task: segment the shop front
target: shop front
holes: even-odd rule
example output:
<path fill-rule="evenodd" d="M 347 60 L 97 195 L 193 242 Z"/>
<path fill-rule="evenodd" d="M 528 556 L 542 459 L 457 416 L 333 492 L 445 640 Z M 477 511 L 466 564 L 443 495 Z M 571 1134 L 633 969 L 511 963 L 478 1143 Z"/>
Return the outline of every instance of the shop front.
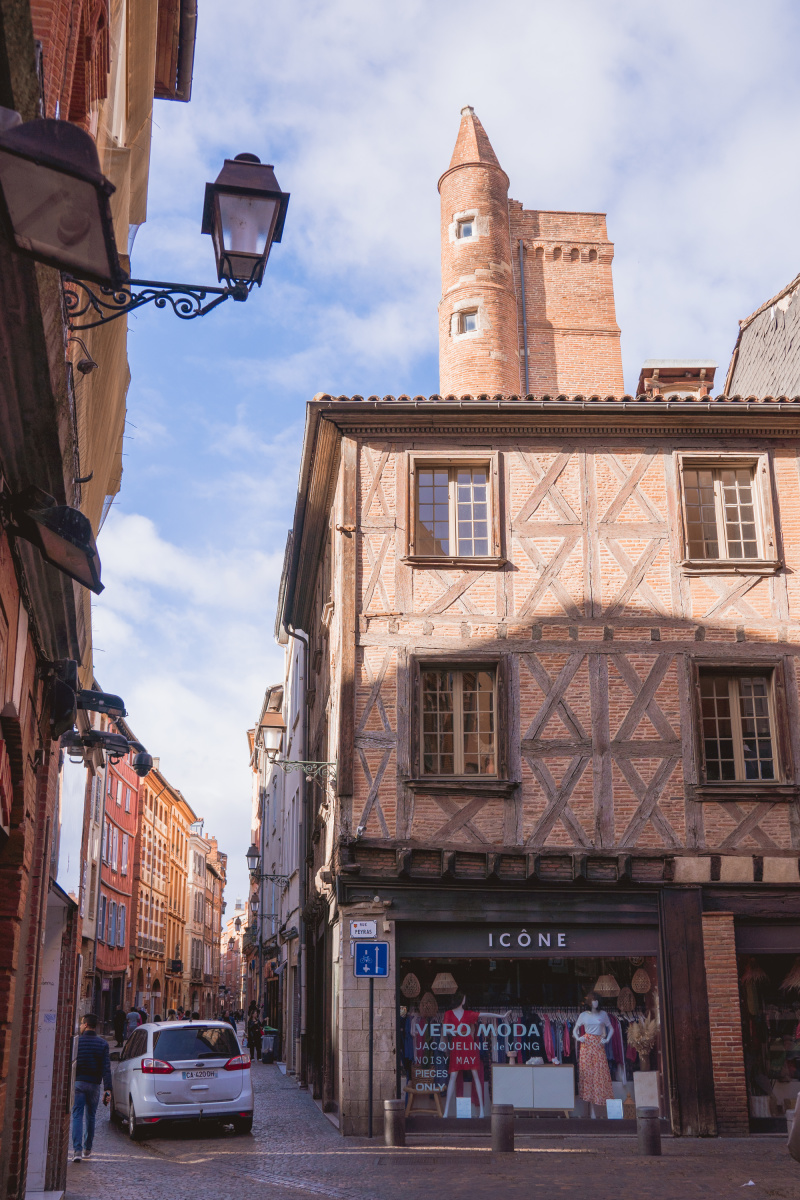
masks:
<path fill-rule="evenodd" d="M 742 1041 L 750 1127 L 751 1132 L 782 1132 L 786 1130 L 786 1113 L 795 1108 L 800 1091 L 800 925 L 784 923 L 765 924 L 738 920 L 736 924 L 736 952 L 742 1026 Z"/>
<path fill-rule="evenodd" d="M 403 924 L 397 927 L 398 1067 L 410 1128 L 429 1128 L 440 1120 L 486 1120 L 494 1103 L 512 1103 L 519 1119 L 608 1122 L 608 1131 L 630 1132 L 637 1104 L 657 1107 L 666 1120 L 668 1113 L 662 1034 L 658 921 L 653 908 L 650 924 L 605 926 L 532 922 L 522 925 L 487 922 Z"/>

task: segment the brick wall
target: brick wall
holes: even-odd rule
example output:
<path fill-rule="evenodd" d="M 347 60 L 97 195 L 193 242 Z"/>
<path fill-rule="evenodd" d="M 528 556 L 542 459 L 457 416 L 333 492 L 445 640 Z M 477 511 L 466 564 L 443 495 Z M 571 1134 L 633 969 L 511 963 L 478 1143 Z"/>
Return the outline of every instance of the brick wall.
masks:
<path fill-rule="evenodd" d="M 721 1136 L 746 1136 L 749 1131 L 748 1104 L 745 1077 L 733 914 L 712 911 L 703 915 L 704 950 L 708 995 L 715 1097 L 718 1127 Z"/>

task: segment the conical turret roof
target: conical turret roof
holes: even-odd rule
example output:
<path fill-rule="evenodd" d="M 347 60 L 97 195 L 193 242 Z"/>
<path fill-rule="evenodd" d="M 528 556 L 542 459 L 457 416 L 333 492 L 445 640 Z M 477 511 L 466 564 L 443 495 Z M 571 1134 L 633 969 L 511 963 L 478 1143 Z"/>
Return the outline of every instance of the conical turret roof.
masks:
<path fill-rule="evenodd" d="M 460 167 L 470 165 L 483 165 L 496 168 L 504 174 L 484 128 L 470 105 L 461 109 L 461 123 L 450 164 L 444 175 Z"/>

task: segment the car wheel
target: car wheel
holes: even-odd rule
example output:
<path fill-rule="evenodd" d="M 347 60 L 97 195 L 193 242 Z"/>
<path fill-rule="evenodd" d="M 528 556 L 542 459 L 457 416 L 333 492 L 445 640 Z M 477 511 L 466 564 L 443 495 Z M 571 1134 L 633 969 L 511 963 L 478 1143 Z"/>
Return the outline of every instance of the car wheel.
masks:
<path fill-rule="evenodd" d="M 252 1130 L 253 1119 L 252 1115 L 248 1117 L 241 1117 L 233 1119 L 233 1126 L 235 1134 L 250 1134 Z"/>
<path fill-rule="evenodd" d="M 134 1105 L 131 1097 L 129 1097 L 128 1124 L 128 1133 L 131 1140 L 137 1142 L 142 1140 L 144 1136 L 144 1130 L 136 1121 Z"/>
<path fill-rule="evenodd" d="M 113 1089 L 112 1090 L 109 1103 L 109 1119 L 110 1123 L 117 1125 L 120 1123 L 120 1115 L 116 1107 Z"/>

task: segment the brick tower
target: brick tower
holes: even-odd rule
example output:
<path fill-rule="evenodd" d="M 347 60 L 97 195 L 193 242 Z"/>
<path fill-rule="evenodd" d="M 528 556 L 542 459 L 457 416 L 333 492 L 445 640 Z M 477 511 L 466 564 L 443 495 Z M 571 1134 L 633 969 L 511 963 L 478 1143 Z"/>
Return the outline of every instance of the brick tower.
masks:
<path fill-rule="evenodd" d="M 440 332 L 440 386 L 442 394 L 517 393 L 520 389 L 520 364 L 517 325 L 517 304 L 509 234 L 508 177 L 500 166 L 483 127 L 469 105 L 462 110 L 462 121 L 450 165 L 439 181 L 441 200 L 442 298 L 439 308 Z"/>
<path fill-rule="evenodd" d="M 607 237 L 605 214 L 524 210 L 520 202 L 508 199 L 508 182 L 482 126 L 471 107 L 465 107 L 451 164 L 438 183 L 441 199 L 442 299 L 440 305 L 440 389 L 442 394 L 624 394 L 619 327 L 616 322 L 612 275 L 613 245 Z"/>

